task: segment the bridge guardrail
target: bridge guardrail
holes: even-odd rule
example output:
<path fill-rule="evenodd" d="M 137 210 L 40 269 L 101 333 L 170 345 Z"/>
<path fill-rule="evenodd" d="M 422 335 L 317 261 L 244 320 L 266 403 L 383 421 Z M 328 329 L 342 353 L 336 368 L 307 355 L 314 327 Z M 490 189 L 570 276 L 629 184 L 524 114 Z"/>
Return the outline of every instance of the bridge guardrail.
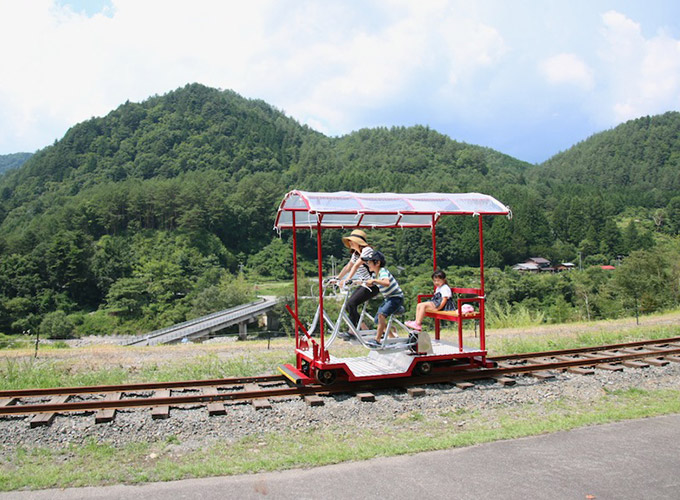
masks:
<path fill-rule="evenodd" d="M 151 332 L 147 334 L 138 336 L 126 343 L 126 345 L 137 345 L 141 344 L 150 345 L 154 345 L 160 343 L 171 342 L 181 338 L 190 336 L 199 331 L 208 330 L 216 326 L 223 325 L 230 322 L 236 323 L 239 319 L 260 313 L 264 310 L 271 308 L 278 301 L 262 298 L 254 302 L 240 305 L 235 307 L 158 330 Z"/>

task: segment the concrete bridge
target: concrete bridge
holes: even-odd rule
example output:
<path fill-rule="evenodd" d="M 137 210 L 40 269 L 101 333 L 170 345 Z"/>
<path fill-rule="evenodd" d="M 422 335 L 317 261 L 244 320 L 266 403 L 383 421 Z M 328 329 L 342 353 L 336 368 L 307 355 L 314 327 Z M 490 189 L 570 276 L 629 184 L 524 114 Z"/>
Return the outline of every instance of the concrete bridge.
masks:
<path fill-rule="evenodd" d="M 191 340 L 200 338 L 234 325 L 239 324 L 239 339 L 245 339 L 247 332 L 247 324 L 256 320 L 259 316 L 267 315 L 267 320 L 272 321 L 269 314 L 278 302 L 277 297 L 266 296 L 250 303 L 241 305 L 202 317 L 198 318 L 139 336 L 126 343 L 128 345 L 146 346 L 179 342 L 185 339 Z"/>

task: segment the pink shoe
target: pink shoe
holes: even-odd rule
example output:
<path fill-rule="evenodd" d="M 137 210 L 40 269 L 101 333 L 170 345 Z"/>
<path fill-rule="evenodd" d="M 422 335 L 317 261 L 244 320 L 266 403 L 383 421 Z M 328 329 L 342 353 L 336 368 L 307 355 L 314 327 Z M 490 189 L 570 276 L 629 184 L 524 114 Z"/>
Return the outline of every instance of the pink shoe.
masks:
<path fill-rule="evenodd" d="M 411 329 L 417 331 L 421 331 L 423 327 L 414 321 L 408 321 L 404 323 L 406 324 L 405 325 Z"/>

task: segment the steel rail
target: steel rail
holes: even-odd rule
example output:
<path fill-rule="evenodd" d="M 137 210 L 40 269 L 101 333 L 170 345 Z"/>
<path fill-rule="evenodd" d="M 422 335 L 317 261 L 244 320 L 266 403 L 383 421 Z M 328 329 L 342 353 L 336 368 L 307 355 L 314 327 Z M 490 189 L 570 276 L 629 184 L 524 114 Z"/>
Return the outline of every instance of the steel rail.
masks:
<path fill-rule="evenodd" d="M 496 361 L 500 361 L 522 359 L 541 357 L 565 355 L 606 350 L 612 350 L 624 348 L 639 347 L 647 345 L 653 345 L 668 344 L 676 342 L 680 342 L 680 337 L 674 337 L 670 338 L 650 340 L 636 341 L 627 343 L 613 344 L 603 346 L 574 348 L 561 350 L 542 352 L 536 352 L 490 357 L 486 359 Z"/>
<path fill-rule="evenodd" d="M 319 393 L 318 386 L 311 387 L 288 387 L 277 389 L 266 389 L 254 391 L 245 391 L 219 394 L 215 395 L 180 395 L 165 397 L 135 398 L 115 400 L 102 400 L 59 403 L 40 403 L 20 405 L 12 405 L 0 407 L 0 415 L 7 415 L 43 413 L 54 413 L 78 411 L 93 411 L 101 409 L 112 408 L 118 409 L 134 407 L 172 406 L 187 404 L 259 399 L 260 398 L 292 396 Z"/>
<path fill-rule="evenodd" d="M 600 357 L 550 361 L 481 369 L 470 369 L 425 375 L 349 383 L 337 383 L 329 386 L 313 385 L 298 387 L 268 388 L 208 395 L 202 394 L 111 400 L 101 400 L 54 403 L 11 404 L 0 407 L 0 415 L 16 415 L 53 412 L 91 411 L 108 408 L 118 409 L 136 407 L 170 406 L 227 401 L 240 401 L 267 398 L 355 392 L 362 390 L 393 388 L 496 378 L 506 375 L 565 369 L 582 366 L 592 366 L 644 358 L 661 358 L 665 356 L 680 354 L 680 346 L 657 351 L 643 351 L 634 353 L 606 354 Z M 284 382 L 285 378 L 279 374 L 271 376 L 140 384 L 131 384 L 123 386 L 95 386 L 75 388 L 58 388 L 0 392 L 0 396 L 12 398 L 41 395 L 73 395 L 87 393 L 126 392 L 166 388 L 183 388 L 237 386 L 249 383 Z M 605 351 L 649 345 L 668 345 L 669 338 L 656 341 L 646 341 L 578 349 L 574 352 L 554 351 L 535 353 L 534 358 L 543 358 L 597 351 Z M 525 354 L 520 359 L 533 359 Z"/>
<path fill-rule="evenodd" d="M 0 391 L 0 397 L 5 398 L 16 398 L 36 396 L 55 395 L 71 395 L 93 393 L 128 392 L 147 390 L 181 388 L 209 386 L 218 386 L 239 385 L 247 383 L 283 382 L 287 379 L 282 375 L 267 375 L 263 376 L 243 377 L 219 379 L 208 379 L 183 381 L 163 382 L 139 383 L 116 385 L 85 386 L 77 387 L 59 387 L 30 389 L 8 390 Z"/>

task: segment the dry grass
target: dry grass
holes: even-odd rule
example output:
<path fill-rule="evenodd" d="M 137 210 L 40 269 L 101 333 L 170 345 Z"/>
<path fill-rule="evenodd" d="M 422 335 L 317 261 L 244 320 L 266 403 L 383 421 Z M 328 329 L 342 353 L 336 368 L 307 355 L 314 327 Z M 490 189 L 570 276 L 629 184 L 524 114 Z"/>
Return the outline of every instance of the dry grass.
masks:
<path fill-rule="evenodd" d="M 289 361 L 293 356 L 293 338 L 279 337 L 268 340 L 253 340 L 242 342 L 231 340 L 217 343 L 193 344 L 146 347 L 134 347 L 106 344 L 64 349 L 45 349 L 39 351 L 38 359 L 41 363 L 52 365 L 73 374 L 94 372 L 114 369 L 139 375 L 154 369 L 174 366 L 176 371 L 181 372 L 181 367 L 202 364 L 207 358 L 213 363 L 225 363 L 244 359 L 262 366 L 263 373 L 273 373 L 277 364 Z M 555 340 L 574 339 L 587 335 L 595 336 L 606 333 L 625 335 L 629 333 L 640 337 L 674 327 L 680 324 L 680 311 L 642 317 L 638 326 L 634 318 L 537 326 L 524 328 L 487 329 L 487 348 L 491 354 L 499 354 L 510 340 L 518 340 L 546 338 Z M 34 352 L 33 348 L 2 350 L 2 356 L 5 361 L 23 363 L 33 360 Z M 340 357 L 365 355 L 365 349 L 338 340 L 332 347 L 332 353 Z M 467 328 L 464 333 L 465 346 L 479 345 L 473 329 Z M 442 339 L 455 340 L 457 333 L 453 328 L 443 329 Z"/>

